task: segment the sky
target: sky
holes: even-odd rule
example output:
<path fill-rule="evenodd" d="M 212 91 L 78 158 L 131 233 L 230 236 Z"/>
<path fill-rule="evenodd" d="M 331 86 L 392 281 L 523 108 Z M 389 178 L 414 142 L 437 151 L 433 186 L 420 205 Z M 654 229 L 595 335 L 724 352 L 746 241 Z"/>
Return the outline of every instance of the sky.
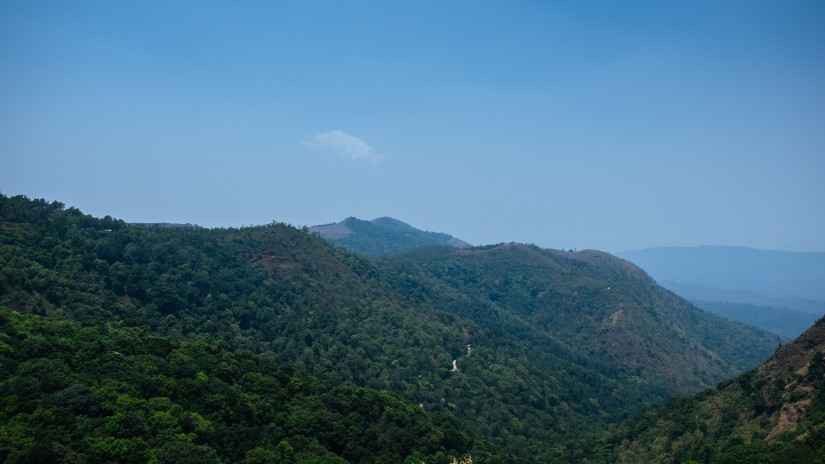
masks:
<path fill-rule="evenodd" d="M 330 223 L 352 216 L 369 219 L 388 215 L 425 230 L 446 232 L 476 245 L 520 241 L 551 248 L 623 251 L 662 246 L 731 245 L 794 251 L 825 251 L 825 2 L 819 1 L 459 1 L 374 2 L 355 1 L 36 1 L 0 1 L 0 193 L 59 201 L 96 216 L 108 215 L 130 222 L 176 222 L 223 228 L 283 221 L 297 226 Z"/>

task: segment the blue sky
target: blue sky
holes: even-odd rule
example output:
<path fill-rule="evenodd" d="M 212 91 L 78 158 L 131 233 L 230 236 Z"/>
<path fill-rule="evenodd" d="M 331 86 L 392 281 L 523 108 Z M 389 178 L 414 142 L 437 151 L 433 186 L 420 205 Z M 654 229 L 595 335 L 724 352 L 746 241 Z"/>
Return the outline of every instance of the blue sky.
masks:
<path fill-rule="evenodd" d="M 388 215 L 424 229 L 448 232 L 474 244 L 520 241 L 555 248 L 595 248 L 614 252 L 658 246 L 735 245 L 787 250 L 825 251 L 825 1 L 511 2 L 214 2 L 0 1 L 0 192 L 61 201 L 91 214 L 139 222 L 188 222 L 208 226 L 237 226 L 281 221 L 312 226 L 353 216 L 367 219 Z"/>

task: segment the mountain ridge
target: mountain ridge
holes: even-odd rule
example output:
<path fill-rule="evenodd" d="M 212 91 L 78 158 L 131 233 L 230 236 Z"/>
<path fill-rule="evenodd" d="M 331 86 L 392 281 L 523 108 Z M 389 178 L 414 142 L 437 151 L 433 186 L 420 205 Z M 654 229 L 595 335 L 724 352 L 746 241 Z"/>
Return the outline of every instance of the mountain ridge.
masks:
<path fill-rule="evenodd" d="M 353 217 L 349 217 L 336 223 L 308 227 L 310 233 L 315 233 L 335 244 L 356 253 L 373 256 L 400 253 L 419 248 L 434 246 L 447 246 L 457 248 L 464 248 L 472 246 L 458 238 L 444 233 L 423 231 L 395 218 L 384 216 L 367 221 Z"/>

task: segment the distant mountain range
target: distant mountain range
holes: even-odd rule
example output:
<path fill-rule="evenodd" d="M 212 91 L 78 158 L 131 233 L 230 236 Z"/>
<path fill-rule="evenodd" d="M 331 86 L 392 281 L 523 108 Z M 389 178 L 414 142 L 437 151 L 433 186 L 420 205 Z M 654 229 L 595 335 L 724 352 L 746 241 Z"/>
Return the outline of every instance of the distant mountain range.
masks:
<path fill-rule="evenodd" d="M 616 254 L 639 265 L 657 280 L 710 287 L 725 290 L 748 291 L 779 298 L 825 301 L 825 252 L 789 252 L 725 246 L 701 246 L 697 247 L 665 247 Z"/>
<path fill-rule="evenodd" d="M 468 248 L 470 244 L 453 236 L 443 233 L 423 231 L 401 221 L 390 217 L 382 217 L 367 221 L 353 217 L 349 217 L 337 223 L 309 227 L 310 232 L 318 234 L 325 239 L 350 251 L 365 255 L 377 256 L 394 254 L 427 247 L 442 246 L 457 248 Z"/>
<path fill-rule="evenodd" d="M 790 338 L 799 335 L 825 313 L 825 252 L 791 252 L 720 246 L 702 246 L 698 247 L 668 247 L 621 253 L 617 255 L 638 265 L 665 287 L 702 308 L 725 317 L 758 326 Z"/>
<path fill-rule="evenodd" d="M 790 339 L 802 333 L 825 313 L 825 259 L 825 253 L 806 253 L 760 250 L 741 247 L 704 246 L 700 247 L 665 247 L 615 254 L 640 266 L 662 286 L 705 310 L 728 319 L 753 325 Z M 349 251 L 368 256 L 389 256 L 430 247 L 467 248 L 472 246 L 464 241 L 445 233 L 423 231 L 394 218 L 382 217 L 368 221 L 350 217 L 339 222 L 310 227 L 308 231 L 319 235 L 328 241 Z"/>
<path fill-rule="evenodd" d="M 197 225 L 189 223 L 132 223 L 131 224 L 144 226 L 149 227 L 173 228 L 189 227 L 193 227 L 197 228 L 202 227 Z"/>

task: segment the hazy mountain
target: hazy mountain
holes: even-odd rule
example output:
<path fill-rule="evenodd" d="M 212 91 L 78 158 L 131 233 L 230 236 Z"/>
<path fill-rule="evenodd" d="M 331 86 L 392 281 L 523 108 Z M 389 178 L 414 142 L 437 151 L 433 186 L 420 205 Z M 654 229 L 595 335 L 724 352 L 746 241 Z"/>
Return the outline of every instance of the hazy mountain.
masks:
<path fill-rule="evenodd" d="M 791 344 L 780 347 L 772 357 L 755 369 L 693 397 L 672 399 L 662 406 L 650 409 L 617 427 L 599 439 L 571 445 L 570 461 L 593 463 L 642 463 L 685 462 L 731 464 L 748 463 L 821 463 L 825 456 L 825 320 L 823 318 Z"/>
<path fill-rule="evenodd" d="M 368 221 L 351 217 L 336 223 L 309 227 L 310 232 L 315 233 L 335 244 L 353 252 L 366 255 L 384 255 L 398 253 L 420 248 L 436 246 L 446 246 L 458 248 L 465 248 L 471 245 L 453 236 L 443 233 L 422 231 L 396 219 L 385 217 L 378 218 Z"/>
<path fill-rule="evenodd" d="M 790 309 L 808 313 L 817 318 L 825 313 L 825 301 L 809 300 L 794 298 L 787 298 L 772 296 L 756 292 L 744 290 L 725 290 L 703 285 L 679 283 L 668 280 L 659 280 L 660 285 L 689 300 L 725 302 Z"/>
<path fill-rule="evenodd" d="M 791 338 L 800 334 L 825 312 L 825 253 L 769 251 L 738 247 L 705 246 L 682 248 L 658 248 L 617 254 L 643 268 L 662 285 L 706 310 L 725 317 L 757 326 Z"/>
<path fill-rule="evenodd" d="M 795 338 L 810 328 L 817 318 L 814 314 L 785 307 L 769 306 L 719 301 L 689 300 L 695 305 L 712 313 L 732 320 L 747 323 L 771 331 L 788 339 Z"/>

